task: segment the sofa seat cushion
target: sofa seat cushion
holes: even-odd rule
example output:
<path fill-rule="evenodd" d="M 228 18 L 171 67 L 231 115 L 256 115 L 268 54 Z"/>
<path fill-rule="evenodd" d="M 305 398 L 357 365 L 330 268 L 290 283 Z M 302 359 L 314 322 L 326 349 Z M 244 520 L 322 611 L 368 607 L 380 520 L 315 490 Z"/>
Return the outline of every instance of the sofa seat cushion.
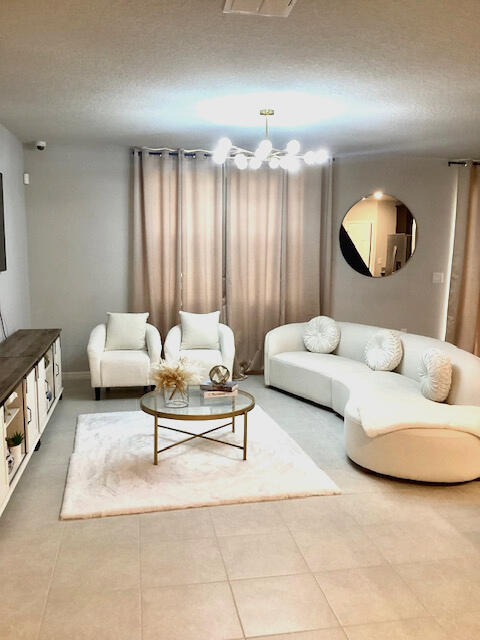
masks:
<path fill-rule="evenodd" d="M 412 398 L 419 397 L 423 397 L 421 393 L 419 383 L 407 377 L 397 373 L 380 371 L 372 372 L 371 376 L 348 380 L 344 383 L 347 388 L 347 392 L 346 405 L 343 412 L 339 412 L 344 415 L 348 414 L 352 419 L 361 423 L 360 407 L 375 403 L 376 396 L 381 398 L 384 393 L 390 397 L 394 394 L 397 394 L 408 401 Z"/>
<path fill-rule="evenodd" d="M 448 405 L 435 402 L 424 397 L 419 383 L 399 374 L 387 372 L 376 372 L 370 377 L 358 382 L 350 391 L 350 397 L 345 410 L 349 417 L 360 422 L 367 436 L 374 437 L 395 431 L 414 428 L 439 429 L 450 429 L 467 433 L 480 437 L 480 407 L 463 405 Z"/>
<path fill-rule="evenodd" d="M 394 372 L 378 371 L 372 371 L 367 367 L 371 375 L 365 375 L 364 371 L 361 376 L 357 375 L 353 372 L 349 376 L 345 376 L 332 382 L 332 408 L 338 413 L 345 415 L 345 411 L 349 411 L 355 419 L 360 419 L 358 415 L 358 403 L 361 401 L 363 392 L 369 397 L 374 396 L 377 392 L 381 394 L 382 390 L 414 392 L 421 395 L 418 382 Z"/>
<path fill-rule="evenodd" d="M 372 371 L 363 363 L 331 354 L 322 354 L 305 351 L 279 353 L 270 359 L 270 384 L 306 398 L 324 406 L 332 407 L 332 380 L 348 381 L 360 378 L 366 375 L 371 375 Z"/>
<path fill-rule="evenodd" d="M 146 386 L 150 384 L 150 369 L 151 363 L 147 351 L 123 350 L 118 350 L 114 351 L 105 351 L 102 355 L 100 366 L 101 378 L 101 386 L 105 387 L 138 386 Z"/>
<path fill-rule="evenodd" d="M 216 365 L 224 364 L 221 351 L 214 349 L 192 349 L 190 350 L 181 350 L 179 353 L 179 357 L 185 358 L 194 364 L 198 368 L 200 376 L 204 379 L 208 379 L 211 368 Z"/>

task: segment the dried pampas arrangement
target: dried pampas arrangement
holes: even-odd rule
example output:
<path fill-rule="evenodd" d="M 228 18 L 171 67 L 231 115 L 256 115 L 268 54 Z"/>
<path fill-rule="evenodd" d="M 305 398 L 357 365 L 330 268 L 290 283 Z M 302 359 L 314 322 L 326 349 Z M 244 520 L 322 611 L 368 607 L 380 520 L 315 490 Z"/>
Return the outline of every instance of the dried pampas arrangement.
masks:
<path fill-rule="evenodd" d="M 182 394 L 185 394 L 189 385 L 195 385 L 200 383 L 201 379 L 197 368 L 193 362 L 181 357 L 178 361 L 172 362 L 168 362 L 167 360 L 161 359 L 158 364 L 153 366 L 151 370 L 151 378 L 155 383 L 157 388 L 172 389 L 172 397 L 177 391 Z"/>

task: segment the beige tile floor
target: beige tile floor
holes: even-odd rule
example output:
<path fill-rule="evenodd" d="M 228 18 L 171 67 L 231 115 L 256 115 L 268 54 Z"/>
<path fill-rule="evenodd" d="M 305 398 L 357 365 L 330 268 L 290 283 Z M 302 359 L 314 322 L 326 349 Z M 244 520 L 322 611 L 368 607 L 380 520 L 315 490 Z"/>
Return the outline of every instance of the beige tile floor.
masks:
<path fill-rule="evenodd" d="M 341 419 L 330 412 L 265 387 L 260 377 L 251 377 L 242 385 L 254 393 L 258 401 L 339 485 L 344 495 L 68 522 L 58 519 L 78 413 L 131 410 L 138 408 L 138 393 L 117 391 L 95 404 L 86 380 L 70 381 L 42 440 L 41 449 L 34 456 L 0 522 L 0 640 L 240 640 L 247 637 L 277 640 L 474 640 L 480 639 L 480 481 L 450 488 L 415 485 L 366 474 L 349 463 L 343 452 Z"/>

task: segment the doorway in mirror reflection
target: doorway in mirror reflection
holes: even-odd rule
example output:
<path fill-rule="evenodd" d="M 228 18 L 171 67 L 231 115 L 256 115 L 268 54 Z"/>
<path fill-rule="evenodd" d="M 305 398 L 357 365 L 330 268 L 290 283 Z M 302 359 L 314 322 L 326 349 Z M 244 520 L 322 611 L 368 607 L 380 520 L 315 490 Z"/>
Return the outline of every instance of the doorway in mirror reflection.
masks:
<path fill-rule="evenodd" d="M 416 248 L 417 230 L 416 220 L 406 205 L 396 197 L 378 191 L 373 194 L 364 196 L 350 208 L 344 217 L 340 229 L 339 240 L 342 253 L 348 264 L 360 274 L 370 277 L 382 277 L 389 276 L 403 267 L 412 256 Z"/>

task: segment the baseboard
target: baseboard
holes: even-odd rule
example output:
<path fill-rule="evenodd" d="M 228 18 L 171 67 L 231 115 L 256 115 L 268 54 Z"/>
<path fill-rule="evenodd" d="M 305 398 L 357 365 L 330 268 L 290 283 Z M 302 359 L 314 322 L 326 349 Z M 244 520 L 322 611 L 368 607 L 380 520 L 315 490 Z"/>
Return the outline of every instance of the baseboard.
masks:
<path fill-rule="evenodd" d="M 78 379 L 89 379 L 90 375 L 89 371 L 73 371 L 67 372 L 63 371 L 62 374 L 64 378 L 69 380 Z"/>

